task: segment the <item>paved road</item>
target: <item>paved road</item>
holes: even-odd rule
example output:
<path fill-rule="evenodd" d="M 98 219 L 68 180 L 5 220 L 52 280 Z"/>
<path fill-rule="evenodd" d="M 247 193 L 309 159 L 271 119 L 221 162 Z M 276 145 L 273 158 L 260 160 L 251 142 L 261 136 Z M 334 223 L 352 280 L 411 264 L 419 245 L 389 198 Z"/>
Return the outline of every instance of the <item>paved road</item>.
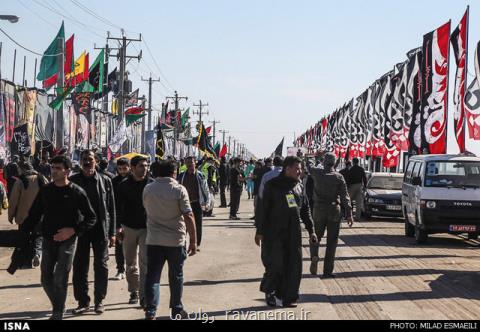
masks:
<path fill-rule="evenodd" d="M 480 258 L 479 243 L 447 235 L 433 235 L 427 245 L 416 246 L 413 239 L 404 237 L 403 221 L 375 219 L 357 224 L 351 229 L 342 228 L 337 254 L 336 279 L 324 280 L 309 275 L 307 233 L 304 234 L 304 274 L 301 286 L 300 306 L 295 310 L 289 311 L 280 308 L 273 310 L 265 306 L 262 293 L 258 291 L 262 270 L 259 248 L 253 244 L 254 228 L 249 218 L 253 210 L 251 201 L 243 199 L 241 203 L 241 221 L 229 221 L 227 209 L 216 209 L 216 217 L 205 221 L 202 252 L 186 261 L 185 272 L 184 304 L 189 311 L 202 313 L 212 319 L 279 318 L 295 315 L 295 318 L 328 319 L 478 319 L 480 315 Z M 1 249 L 0 258 L 0 319 L 24 318 L 29 319 L 46 319 L 49 312 L 49 303 L 39 283 L 39 270 L 19 270 L 15 276 L 8 275 L 5 270 L 8 265 L 10 250 Z M 144 312 L 129 304 L 126 281 L 112 281 L 109 284 L 105 315 L 99 316 L 91 313 L 78 318 L 67 315 L 67 319 L 142 319 Z M 169 293 L 165 272 L 162 280 L 160 309 L 158 313 L 161 318 L 167 318 Z M 70 285 L 67 307 L 74 308 L 73 290 Z M 109 262 L 111 277 L 115 274 L 113 253 Z M 3 215 L 0 220 L 1 228 L 8 227 Z M 321 254 L 325 251 L 322 245 Z"/>

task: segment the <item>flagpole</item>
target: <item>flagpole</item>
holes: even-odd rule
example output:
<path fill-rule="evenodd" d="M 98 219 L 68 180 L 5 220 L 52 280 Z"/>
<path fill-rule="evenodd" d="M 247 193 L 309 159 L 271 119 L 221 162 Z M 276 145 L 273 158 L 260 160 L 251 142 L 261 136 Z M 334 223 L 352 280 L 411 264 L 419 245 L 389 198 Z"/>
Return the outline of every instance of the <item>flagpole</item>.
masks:
<path fill-rule="evenodd" d="M 63 114 L 64 102 L 62 99 L 60 109 L 56 111 L 56 141 L 57 149 L 61 149 L 63 145 L 64 134 L 63 131 Z M 65 47 L 64 42 L 65 44 L 65 38 L 59 38 L 60 46 L 61 51 L 59 56 L 60 58 L 59 73 L 57 81 L 57 85 L 59 89 L 63 92 L 64 86 L 64 75 Z"/>
<path fill-rule="evenodd" d="M 446 93 L 446 108 L 444 117 L 446 118 L 445 125 L 445 154 L 447 154 L 448 150 L 448 117 L 449 95 L 449 87 L 450 83 L 448 78 L 447 80 Z M 448 43 L 448 47 L 447 76 L 449 79 L 450 63 L 450 43 Z M 452 35 L 451 34 L 451 20 L 449 20 L 449 29 L 448 36 Z"/>

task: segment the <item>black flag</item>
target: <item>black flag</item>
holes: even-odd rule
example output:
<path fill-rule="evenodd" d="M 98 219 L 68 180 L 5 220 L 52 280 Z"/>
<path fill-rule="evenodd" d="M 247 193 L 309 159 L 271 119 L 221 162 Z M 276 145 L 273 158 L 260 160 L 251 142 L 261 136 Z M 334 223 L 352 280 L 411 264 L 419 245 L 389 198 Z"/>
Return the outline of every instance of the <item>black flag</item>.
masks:
<path fill-rule="evenodd" d="M 282 138 L 282 140 L 280 144 L 279 144 L 275 150 L 274 155 L 275 156 L 282 156 L 283 154 L 283 148 L 284 142 L 284 138 Z"/>
<path fill-rule="evenodd" d="M 159 124 L 156 129 L 157 129 L 157 135 L 155 147 L 155 152 L 158 158 L 163 158 L 165 154 L 165 146 L 162 129 L 162 126 Z"/>
<path fill-rule="evenodd" d="M 207 157 L 211 157 L 215 159 L 217 159 L 215 152 L 208 139 L 208 135 L 206 132 L 205 127 L 202 122 L 199 128 L 199 135 L 198 135 L 196 144 L 199 150 L 204 153 Z"/>

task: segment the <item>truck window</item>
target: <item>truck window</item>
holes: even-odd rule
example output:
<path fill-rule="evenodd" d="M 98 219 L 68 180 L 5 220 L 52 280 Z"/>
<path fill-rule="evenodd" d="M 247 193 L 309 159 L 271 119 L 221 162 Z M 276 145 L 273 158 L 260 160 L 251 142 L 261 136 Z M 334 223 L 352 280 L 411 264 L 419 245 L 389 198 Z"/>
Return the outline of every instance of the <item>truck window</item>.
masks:
<path fill-rule="evenodd" d="M 410 184 L 411 184 L 412 176 L 413 169 L 415 165 L 415 162 L 411 161 L 410 161 L 407 167 L 407 169 L 405 173 L 404 182 Z"/>
<path fill-rule="evenodd" d="M 412 178 L 421 176 L 421 172 L 420 172 L 422 164 L 421 162 L 417 163 L 416 163 L 412 173 L 411 179 Z"/>
<path fill-rule="evenodd" d="M 437 161 L 435 162 L 429 162 L 426 167 L 425 186 L 430 187 L 467 188 L 480 188 L 480 162 L 468 161 Z"/>

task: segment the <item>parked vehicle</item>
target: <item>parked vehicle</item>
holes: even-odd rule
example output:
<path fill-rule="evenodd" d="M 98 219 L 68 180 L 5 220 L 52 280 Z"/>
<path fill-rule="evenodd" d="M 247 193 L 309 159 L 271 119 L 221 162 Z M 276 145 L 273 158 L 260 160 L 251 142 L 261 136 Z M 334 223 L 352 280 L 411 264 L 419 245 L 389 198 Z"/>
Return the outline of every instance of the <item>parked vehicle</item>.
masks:
<path fill-rule="evenodd" d="M 423 155 L 411 157 L 408 163 L 403 181 L 402 196 L 402 207 L 405 218 L 405 235 L 411 237 L 415 237 L 417 243 L 423 243 L 427 241 L 429 234 L 438 233 L 450 233 L 454 234 L 467 233 L 470 239 L 477 239 L 480 231 L 480 158 L 476 157 L 460 155 Z"/>
<path fill-rule="evenodd" d="M 403 217 L 402 208 L 402 194 L 403 174 L 399 173 L 372 173 L 365 189 L 364 212 L 364 217 L 369 218 L 373 215 L 391 217 Z"/>

